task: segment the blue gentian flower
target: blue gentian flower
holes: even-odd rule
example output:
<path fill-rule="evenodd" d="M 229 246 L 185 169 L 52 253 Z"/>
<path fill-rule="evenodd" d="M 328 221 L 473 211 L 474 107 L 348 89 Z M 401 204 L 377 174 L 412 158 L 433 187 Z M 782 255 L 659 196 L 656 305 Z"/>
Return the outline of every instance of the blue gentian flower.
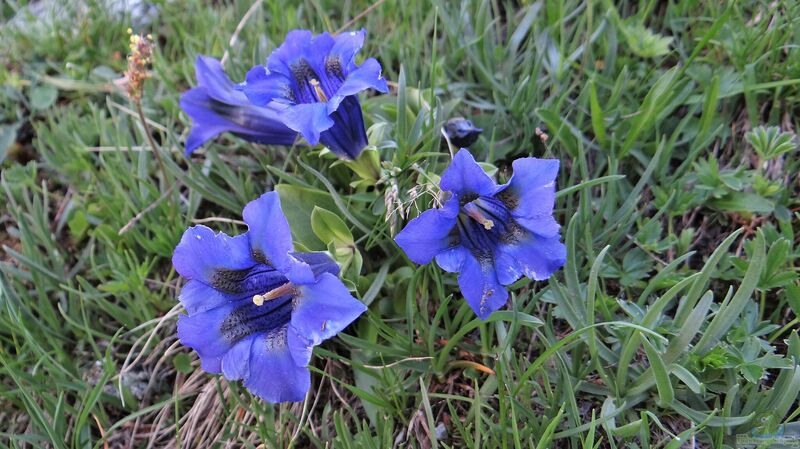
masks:
<path fill-rule="evenodd" d="M 463 295 L 476 314 L 483 320 L 506 303 L 508 296 L 506 287 L 524 276 L 536 280 L 547 279 L 566 262 L 566 248 L 560 241 L 560 227 L 553 215 L 555 196 L 555 179 L 558 173 L 559 161 L 552 159 L 523 158 L 513 161 L 513 175 L 507 184 L 499 185 L 488 176 L 466 149 L 461 149 L 455 156 L 451 164 L 443 173 L 440 184 L 441 189 L 451 194 L 441 208 L 428 210 L 410 222 L 396 237 L 396 241 L 412 261 L 425 265 L 434 259 L 441 268 L 449 272 L 459 272 L 458 282 Z"/>
<path fill-rule="evenodd" d="M 178 322 L 178 335 L 182 343 L 198 352 L 203 370 L 213 373 L 222 373 L 229 380 L 242 380 L 246 388 L 257 396 L 273 403 L 303 400 L 310 384 L 309 364 L 313 346 L 337 334 L 366 310 L 366 306 L 352 296 L 337 276 L 339 268 L 325 253 L 295 253 L 293 249 L 289 225 L 283 213 L 277 192 L 269 192 L 244 207 L 243 216 L 250 230 L 233 238 L 204 226 L 194 226 L 185 232 L 173 255 L 173 266 L 189 282 L 182 288 L 179 299 L 189 315 L 180 315 Z"/>
<path fill-rule="evenodd" d="M 285 42 L 269 56 L 266 66 L 256 66 L 249 71 L 242 89 L 250 100 L 255 104 L 263 106 L 270 104 L 284 108 L 280 118 L 286 126 L 300 133 L 312 146 L 321 142 L 342 158 L 355 159 L 368 143 L 358 93 L 369 88 L 386 93 L 388 89 L 386 81 L 381 75 L 381 65 L 372 57 L 357 66 L 354 57 L 363 46 L 365 31 L 345 32 L 334 37 L 327 33 L 314 36 L 308 30 L 295 30 L 288 33 Z"/>
<path fill-rule="evenodd" d="M 475 143 L 484 129 L 475 127 L 471 120 L 461 117 L 456 117 L 448 120 L 445 124 L 443 128 L 451 144 L 457 147 L 468 147 Z M 447 148 L 447 143 L 443 136 L 442 143 L 442 147 Z"/>
<path fill-rule="evenodd" d="M 261 107 L 252 104 L 243 93 L 235 88 L 235 84 L 228 78 L 218 60 L 205 56 L 198 56 L 195 64 L 198 86 L 184 93 L 180 100 L 180 107 L 191 117 L 193 124 L 192 129 L 186 141 L 185 151 L 187 156 L 207 141 L 224 132 L 229 132 L 246 140 L 263 144 L 290 145 L 294 143 L 297 137 L 297 132 L 287 128 L 279 118 L 278 113 L 279 108 L 272 106 Z"/>

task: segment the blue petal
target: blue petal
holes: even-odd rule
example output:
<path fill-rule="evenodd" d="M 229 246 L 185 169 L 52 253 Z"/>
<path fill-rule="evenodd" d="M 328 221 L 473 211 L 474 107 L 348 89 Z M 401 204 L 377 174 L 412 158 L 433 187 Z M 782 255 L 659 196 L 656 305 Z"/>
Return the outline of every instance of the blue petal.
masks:
<path fill-rule="evenodd" d="M 189 134 L 186 139 L 184 155 L 190 156 L 194 151 L 208 141 L 229 130 L 227 126 L 211 126 L 205 125 L 197 119 L 190 115 L 195 123 L 192 127 Z M 181 106 L 184 111 L 187 111 L 187 108 L 183 102 L 181 102 Z"/>
<path fill-rule="evenodd" d="M 291 65 L 305 53 L 306 49 L 310 47 L 313 39 L 313 33 L 308 30 L 293 30 L 288 33 L 282 44 L 271 53 L 267 60 L 267 67 L 270 72 L 280 73 L 288 77 L 292 77 Z"/>
<path fill-rule="evenodd" d="M 555 180 L 559 170 L 559 161 L 555 159 L 520 158 L 513 162 L 513 175 L 503 192 L 498 196 L 507 198 L 506 203 L 515 207 L 510 208 L 513 216 L 517 222 L 529 230 L 543 237 L 553 237 L 558 235 L 560 226 L 553 216 L 553 209 L 555 201 Z"/>
<path fill-rule="evenodd" d="M 405 227 L 394 239 L 412 261 L 419 264 L 428 264 L 437 255 L 458 243 L 458 236 L 452 237 L 451 232 L 456 224 L 459 205 L 458 197 L 453 197 L 440 209 L 431 209 L 424 212 L 419 216 L 408 223 Z"/>
<path fill-rule="evenodd" d="M 223 305 L 232 303 L 247 298 L 251 298 L 256 294 L 263 294 L 288 282 L 287 278 L 280 272 L 266 265 L 258 264 L 251 268 L 242 270 L 217 270 L 208 281 L 191 280 L 182 288 L 179 299 L 189 314 L 206 311 Z M 328 271 L 330 267 L 326 264 L 311 268 L 316 272 Z"/>
<path fill-rule="evenodd" d="M 224 355 L 230 350 L 234 343 L 223 338 L 219 330 L 219 326 L 230 313 L 234 306 L 226 306 L 189 316 L 181 314 L 178 319 L 177 334 L 182 344 L 195 350 L 200 357 L 202 370 L 212 373 L 222 373 L 221 363 Z"/>
<path fill-rule="evenodd" d="M 456 246 L 440 253 L 435 256 L 436 263 L 445 271 L 453 273 L 460 272 L 466 259 L 471 256 L 470 252 L 462 246 Z"/>
<path fill-rule="evenodd" d="M 315 284 L 306 285 L 300 288 L 300 294 L 295 297 L 295 306 L 291 320 L 291 328 L 307 341 L 306 350 L 295 355 L 295 359 L 302 367 L 308 364 L 307 356 L 313 347 L 337 334 L 351 323 L 366 310 L 366 306 L 351 295 L 347 288 L 337 277 L 327 273 L 320 276 Z"/>
<path fill-rule="evenodd" d="M 328 115 L 326 103 L 311 103 L 307 104 L 300 104 L 291 106 L 285 109 L 281 118 L 285 126 L 299 133 L 312 145 L 319 143 L 321 133 L 334 125 L 334 121 Z"/>
<path fill-rule="evenodd" d="M 329 273 L 335 276 L 339 275 L 340 267 L 327 253 L 321 252 L 312 252 L 310 253 L 291 253 L 294 257 L 307 264 L 312 267 L 311 268 L 316 278 L 324 273 Z"/>
<path fill-rule="evenodd" d="M 292 356 L 287 343 L 287 326 L 269 333 L 262 335 L 253 342 L 251 349 L 249 365 L 249 375 L 243 384 L 250 392 L 263 399 L 272 403 L 289 402 L 297 402 L 303 400 L 310 386 L 310 373 L 308 369 L 297 365 Z"/>
<path fill-rule="evenodd" d="M 274 100 L 284 101 L 288 100 L 289 93 L 291 93 L 290 80 L 283 75 L 278 73 L 267 74 L 266 67 L 258 65 L 248 71 L 245 84 L 241 88 L 249 101 L 258 106 L 265 106 Z"/>
<path fill-rule="evenodd" d="M 297 139 L 297 133 L 288 128 L 281 120 L 276 105 L 272 104 L 264 108 L 249 105 L 245 106 L 233 105 L 219 102 L 213 99 L 201 88 L 196 88 L 184 93 L 181 97 L 180 104 L 183 111 L 192 119 L 193 127 L 186 141 L 186 155 L 190 154 L 197 148 L 209 140 L 224 132 L 230 132 L 249 141 L 267 144 L 282 145 L 290 145 Z"/>
<path fill-rule="evenodd" d="M 292 300 L 291 296 L 283 296 L 266 302 L 260 306 L 256 306 L 249 298 L 225 304 L 213 309 L 188 315 L 180 315 L 178 322 L 178 337 L 183 344 L 196 350 L 200 356 L 203 369 L 215 373 L 221 373 L 223 358 L 238 343 L 252 336 L 271 332 L 286 326 L 291 318 Z"/>
<path fill-rule="evenodd" d="M 274 267 L 283 273 L 292 282 L 296 284 L 306 284 L 314 281 L 314 272 L 308 264 L 292 256 L 293 246 L 290 228 L 287 220 L 281 208 L 280 199 L 277 192 L 267 192 L 257 199 L 247 204 L 243 212 L 243 218 L 249 227 L 249 241 L 254 253 L 254 258 L 261 262 Z"/>
<path fill-rule="evenodd" d="M 523 271 L 515 257 L 508 251 L 497 250 L 495 254 L 495 268 L 499 284 L 509 285 L 515 282 L 524 275 Z"/>
<path fill-rule="evenodd" d="M 335 42 L 329 53 L 331 57 L 335 57 L 340 60 L 344 69 L 348 72 L 355 66 L 355 56 L 363 46 L 366 33 L 365 28 L 358 31 L 343 32 L 339 34 L 334 38 Z"/>
<path fill-rule="evenodd" d="M 242 105 L 248 104 L 246 97 L 234 89 L 234 84 L 227 76 L 220 62 L 214 58 L 202 55 L 198 55 L 195 62 L 195 71 L 198 82 L 198 86 L 203 89 L 212 98 L 220 102 L 229 104 Z"/>
<path fill-rule="evenodd" d="M 244 93 L 235 90 L 233 84 L 226 76 L 219 63 L 216 59 L 200 56 L 197 60 L 197 74 L 199 86 L 186 92 L 181 96 L 180 103 L 181 108 L 192 119 L 193 125 L 191 132 L 186 141 L 186 154 L 188 155 L 207 141 L 224 132 L 229 132 L 250 141 L 268 144 L 290 145 L 296 140 L 296 133 L 284 125 L 280 119 L 278 108 L 272 105 L 268 107 L 257 107 L 250 103 Z"/>
<path fill-rule="evenodd" d="M 515 159 L 512 164 L 513 170 L 513 176 L 509 183 L 516 188 L 532 187 L 549 186 L 553 184 L 558 174 L 560 163 L 558 159 L 543 159 L 531 157 Z"/>
<path fill-rule="evenodd" d="M 180 275 L 189 280 L 199 280 L 208 284 L 212 283 L 214 275 L 220 270 L 240 270 L 249 268 L 257 264 L 250 256 L 250 246 L 248 236 L 244 234 L 234 237 L 230 237 L 223 233 L 216 233 L 208 227 L 200 225 L 189 228 L 184 233 L 181 240 L 175 249 L 172 260 L 176 270 Z"/>
<path fill-rule="evenodd" d="M 324 73 L 325 59 L 334 45 L 334 40 L 327 32 L 316 36 L 307 30 L 293 30 L 288 33 L 283 43 L 268 57 L 267 66 L 270 72 L 281 73 L 289 79 L 293 78 L 292 66 L 302 60 L 309 64 L 317 74 Z"/>
<path fill-rule="evenodd" d="M 534 233 L 541 237 L 549 238 L 559 236 L 561 227 L 553 215 L 540 216 L 517 216 L 514 213 L 516 222 L 524 227 L 529 231 Z"/>
<path fill-rule="evenodd" d="M 465 149 L 461 149 L 454 157 L 452 162 L 448 168 L 443 172 L 441 179 L 440 186 L 442 190 L 451 192 L 461 195 L 467 195 L 472 194 L 489 196 L 494 194 L 498 188 L 497 184 L 489 177 L 475 160 L 469 151 Z"/>
<path fill-rule="evenodd" d="M 194 150 L 213 138 L 222 133 L 237 127 L 236 125 L 220 116 L 213 110 L 216 103 L 216 100 L 209 96 L 205 88 L 198 87 L 190 90 L 182 94 L 180 98 L 180 108 L 192 119 L 192 128 L 189 135 L 186 140 L 185 149 L 185 155 L 190 155 Z"/>
<path fill-rule="evenodd" d="M 356 159 L 368 143 L 367 137 L 360 104 L 358 100 L 357 96 L 350 96 L 343 100 L 336 111 L 329 116 L 333 123 L 331 127 L 321 133 L 319 138 L 320 142 L 327 146 L 330 150 L 342 158 L 351 159 Z"/>
<path fill-rule="evenodd" d="M 503 244 L 498 247 L 495 265 L 501 283 L 508 285 L 512 283 L 522 275 L 535 280 L 546 280 L 556 271 L 563 266 L 566 260 L 566 248 L 558 236 L 547 238 L 529 232 L 522 240 L 514 244 Z"/>
<path fill-rule="evenodd" d="M 249 378 L 249 364 L 252 344 L 262 335 L 253 335 L 237 342 L 231 349 L 226 352 L 221 361 L 221 370 L 225 377 L 230 380 L 246 379 Z"/>
<path fill-rule="evenodd" d="M 381 75 L 382 70 L 378 61 L 373 58 L 369 58 L 359 67 L 353 70 L 348 76 L 329 103 L 329 111 L 335 110 L 338 106 L 342 99 L 348 96 L 355 95 L 364 90 L 371 88 L 383 93 L 388 91 L 387 81 Z"/>
<path fill-rule="evenodd" d="M 304 367 L 309 365 L 312 356 L 314 344 L 308 339 L 299 333 L 290 326 L 287 332 L 287 343 L 293 359 L 297 366 L 301 366 Z"/>
<path fill-rule="evenodd" d="M 247 296 L 237 296 L 224 293 L 198 280 L 191 280 L 180 289 L 179 300 L 185 309 L 190 315 L 209 310 L 242 298 Z"/>
<path fill-rule="evenodd" d="M 451 144 L 458 147 L 469 147 L 478 139 L 483 130 L 484 129 L 476 127 L 469 119 L 461 117 L 455 117 L 448 120 L 445 124 L 443 128 L 449 139 Z"/>
<path fill-rule="evenodd" d="M 505 287 L 498 282 L 494 264 L 489 260 L 484 260 L 482 264 L 475 256 L 470 254 L 464 258 L 461 272 L 458 278 L 458 282 L 462 293 L 470 306 L 479 318 L 486 319 L 491 313 L 504 305 L 508 298 L 508 293 Z"/>

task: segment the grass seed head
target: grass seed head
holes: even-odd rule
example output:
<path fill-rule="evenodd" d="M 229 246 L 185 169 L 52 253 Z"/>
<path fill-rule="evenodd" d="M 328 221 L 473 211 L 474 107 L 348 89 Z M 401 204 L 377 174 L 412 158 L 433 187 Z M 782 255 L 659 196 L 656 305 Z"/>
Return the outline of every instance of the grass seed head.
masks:
<path fill-rule="evenodd" d="M 130 40 L 129 44 L 130 52 L 128 56 L 128 65 L 125 76 L 127 92 L 130 98 L 136 101 L 141 100 L 144 82 L 150 76 L 148 67 L 152 61 L 152 56 L 154 45 L 151 35 L 147 35 L 133 34 L 129 27 Z"/>

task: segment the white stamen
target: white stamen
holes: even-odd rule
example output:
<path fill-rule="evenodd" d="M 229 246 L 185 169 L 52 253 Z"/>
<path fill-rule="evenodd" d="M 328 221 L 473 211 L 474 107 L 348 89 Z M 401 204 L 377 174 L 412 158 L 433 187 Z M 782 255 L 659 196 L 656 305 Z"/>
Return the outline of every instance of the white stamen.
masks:
<path fill-rule="evenodd" d="M 257 294 L 252 297 L 252 301 L 256 306 L 260 306 L 264 304 L 264 302 L 268 301 L 287 295 L 296 295 L 298 294 L 293 284 L 287 282 L 287 283 L 277 287 L 263 294 Z"/>
<path fill-rule="evenodd" d="M 257 306 L 262 306 L 265 300 L 265 299 L 263 295 L 256 294 L 258 295 L 254 295 L 252 299 L 254 304 Z"/>
<path fill-rule="evenodd" d="M 327 102 L 328 100 L 327 96 L 326 95 L 322 89 L 319 82 L 315 79 L 310 79 L 309 83 L 313 88 L 319 101 L 322 102 Z"/>

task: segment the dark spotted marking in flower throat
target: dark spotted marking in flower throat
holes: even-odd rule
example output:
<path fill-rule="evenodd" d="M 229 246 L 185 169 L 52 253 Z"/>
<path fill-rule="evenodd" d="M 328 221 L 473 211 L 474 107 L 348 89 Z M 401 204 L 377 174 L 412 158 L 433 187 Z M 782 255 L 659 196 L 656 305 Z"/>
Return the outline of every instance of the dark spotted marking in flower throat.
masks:
<path fill-rule="evenodd" d="M 291 318 L 292 304 L 292 296 L 286 296 L 269 301 L 260 307 L 248 301 L 239 306 L 228 315 L 220 326 L 220 333 L 227 342 L 234 343 L 248 336 L 258 332 L 264 332 L 268 333 L 287 324 Z"/>
<path fill-rule="evenodd" d="M 342 82 L 345 78 L 343 71 L 342 63 L 341 58 L 332 56 L 328 56 L 325 61 L 325 70 L 327 74 L 337 77 Z"/>
<path fill-rule="evenodd" d="M 469 249 L 482 265 L 486 263 L 493 263 L 493 252 L 497 244 L 515 245 L 529 237 L 529 231 L 515 221 L 509 210 L 509 202 L 513 205 L 518 202 L 518 197 L 513 192 L 507 193 L 504 198 L 499 195 L 495 198 L 487 197 L 481 197 L 475 202 L 484 218 L 490 222 L 491 226 L 487 228 L 484 223 L 474 219 L 462 210 L 459 215 L 457 227 L 461 243 Z M 463 208 L 476 195 L 464 195 L 460 200 Z"/>
<path fill-rule="evenodd" d="M 266 347 L 269 352 L 273 351 L 277 349 L 285 348 L 287 345 L 287 338 L 288 324 L 286 324 L 269 332 L 267 332 L 263 340 L 262 340 Z"/>
<path fill-rule="evenodd" d="M 448 244 L 446 249 L 450 249 L 459 246 L 461 243 L 461 236 L 457 226 L 454 226 L 450 231 L 447 236 Z"/>
<path fill-rule="evenodd" d="M 287 85 L 283 85 L 282 88 L 283 97 L 290 100 L 291 102 L 295 102 L 297 101 L 296 96 L 294 92 L 291 88 L 291 87 Z"/>
<path fill-rule="evenodd" d="M 471 202 L 479 198 L 479 195 L 474 193 L 467 193 L 469 194 L 464 194 L 459 197 L 459 206 L 462 207 Z"/>
<path fill-rule="evenodd" d="M 248 115 L 244 109 L 240 106 L 231 105 L 226 103 L 220 102 L 212 99 L 210 102 L 210 109 L 218 115 L 227 119 L 237 125 L 247 128 L 251 128 L 255 125 L 251 115 Z"/>
<path fill-rule="evenodd" d="M 287 279 L 279 272 L 269 265 L 262 264 L 246 269 L 239 270 L 225 269 L 217 269 L 211 277 L 210 282 L 210 286 L 216 289 L 229 294 L 248 294 L 261 293 L 272 289 L 287 282 Z"/>
<path fill-rule="evenodd" d="M 292 64 L 290 68 L 295 79 L 298 84 L 307 84 L 309 80 L 314 79 L 318 79 L 317 74 L 306 60 L 301 58 L 296 62 Z"/>
<path fill-rule="evenodd" d="M 473 249 L 472 252 L 475 257 L 481 266 L 490 266 L 494 264 L 494 256 L 491 250 L 485 249 L 486 250 Z"/>
<path fill-rule="evenodd" d="M 273 266 L 271 262 L 266 256 L 262 250 L 258 249 L 253 249 L 251 253 L 251 257 L 257 262 L 264 265 Z"/>
<path fill-rule="evenodd" d="M 520 200 L 518 195 L 510 188 L 506 188 L 497 194 L 496 197 L 510 210 L 515 210 L 519 205 Z"/>
<path fill-rule="evenodd" d="M 297 89 L 297 97 L 295 101 L 303 103 L 314 103 L 317 101 L 312 84 L 311 85 L 312 80 L 319 82 L 320 78 L 308 62 L 301 57 L 297 62 L 293 63 L 290 67 Z"/>
<path fill-rule="evenodd" d="M 222 291 L 232 293 L 239 293 L 243 291 L 243 287 L 244 281 L 250 273 L 251 269 L 234 270 L 228 269 L 217 269 L 211 279 L 211 286 Z"/>
<path fill-rule="evenodd" d="M 525 239 L 528 234 L 527 230 L 512 219 L 511 219 L 507 225 L 506 230 L 507 231 L 500 236 L 500 241 L 505 244 L 512 245 L 516 244 Z"/>

